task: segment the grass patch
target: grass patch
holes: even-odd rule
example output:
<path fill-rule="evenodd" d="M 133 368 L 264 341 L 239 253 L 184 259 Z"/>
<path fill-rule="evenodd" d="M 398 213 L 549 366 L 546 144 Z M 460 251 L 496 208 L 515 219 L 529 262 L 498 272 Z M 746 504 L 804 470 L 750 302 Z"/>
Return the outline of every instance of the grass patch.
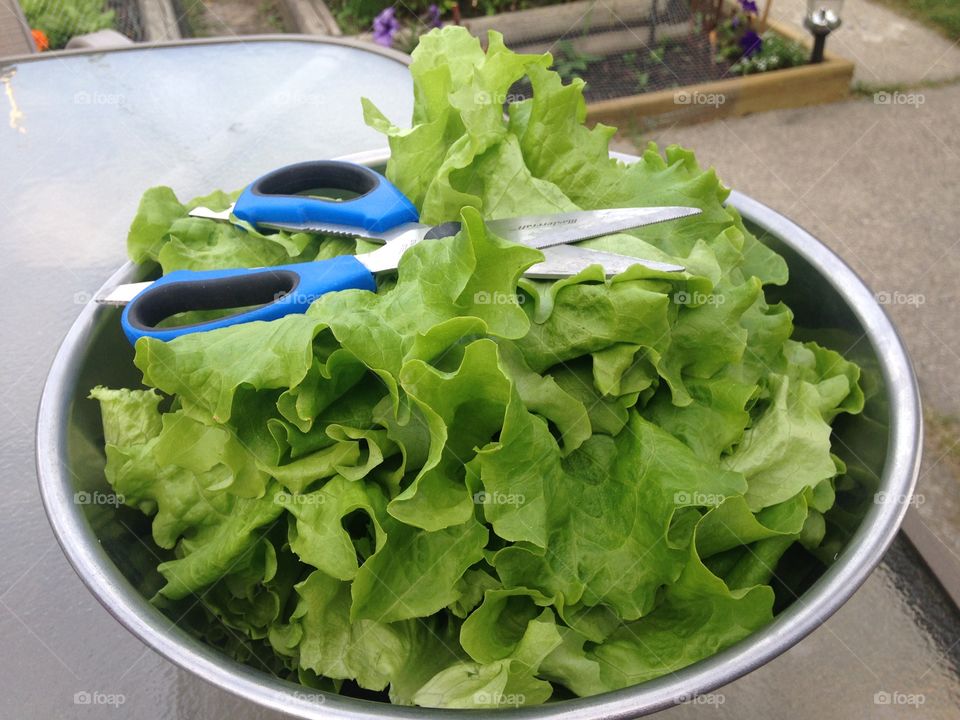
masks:
<path fill-rule="evenodd" d="M 946 463 L 952 470 L 952 474 L 955 479 L 960 478 L 960 445 L 957 441 L 960 436 L 960 420 L 956 417 L 951 417 L 940 415 L 928 410 L 924 414 L 925 433 L 931 445 L 939 450 L 941 455 L 933 459 Z"/>
<path fill-rule="evenodd" d="M 885 92 L 890 93 L 911 91 L 925 89 L 935 89 L 955 84 L 960 82 L 960 75 L 934 80 L 924 80 L 913 83 L 872 83 L 860 81 L 855 81 L 850 88 L 852 96 L 871 97 L 878 92 Z"/>
<path fill-rule="evenodd" d="M 189 37 L 207 37 L 214 34 L 208 24 L 203 3 L 198 0 L 175 0 L 175 9 L 180 19 L 181 30 Z"/>
<path fill-rule="evenodd" d="M 283 18 L 277 5 L 271 0 L 263 0 L 260 4 L 258 9 L 261 17 L 265 23 L 269 26 L 272 31 L 278 33 L 285 33 L 285 27 Z"/>
<path fill-rule="evenodd" d="M 43 31 L 48 39 L 50 49 L 62 49 L 71 37 L 113 27 L 115 16 L 113 10 L 108 9 L 104 0 L 21 0 L 22 7 L 30 27 Z"/>
<path fill-rule="evenodd" d="M 960 3 L 956 0 L 875 0 L 882 4 L 904 14 L 938 30 L 951 40 L 960 40 Z"/>

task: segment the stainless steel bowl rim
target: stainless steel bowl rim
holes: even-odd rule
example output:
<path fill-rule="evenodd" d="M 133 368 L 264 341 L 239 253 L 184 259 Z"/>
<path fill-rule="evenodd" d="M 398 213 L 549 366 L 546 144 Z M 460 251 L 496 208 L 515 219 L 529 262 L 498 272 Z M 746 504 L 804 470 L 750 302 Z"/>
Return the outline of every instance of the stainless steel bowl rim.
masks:
<path fill-rule="evenodd" d="M 664 677 L 612 693 L 515 710 L 464 711 L 411 708 L 326 694 L 269 676 L 226 657 L 174 625 L 133 588 L 105 553 L 74 499 L 66 452 L 67 414 L 79 359 L 95 322 L 96 304 L 88 303 L 66 336 L 52 364 L 40 402 L 37 426 L 37 469 L 42 500 L 55 535 L 71 565 L 98 600 L 121 624 L 162 656 L 211 683 L 261 705 L 299 718 L 361 718 L 402 719 L 461 716 L 469 711 L 471 717 L 585 720 L 589 718 L 620 719 L 647 714 L 714 690 L 765 664 L 815 630 L 849 599 L 877 565 L 896 534 L 907 508 L 907 502 L 874 503 L 846 549 L 821 578 L 769 625 L 726 650 Z M 786 242 L 827 279 L 859 319 L 876 349 L 892 409 L 888 451 L 879 487 L 890 498 L 905 498 L 912 493 L 919 470 L 922 435 L 922 415 L 916 377 L 900 337 L 873 294 L 847 264 L 802 228 L 763 204 L 734 191 L 727 201 L 745 217 Z M 127 262 L 102 286 L 105 290 L 135 277 L 136 267 Z M 375 166 L 387 162 L 387 149 L 348 156 L 352 160 Z M 633 161 L 636 157 L 613 153 L 622 160 Z"/>

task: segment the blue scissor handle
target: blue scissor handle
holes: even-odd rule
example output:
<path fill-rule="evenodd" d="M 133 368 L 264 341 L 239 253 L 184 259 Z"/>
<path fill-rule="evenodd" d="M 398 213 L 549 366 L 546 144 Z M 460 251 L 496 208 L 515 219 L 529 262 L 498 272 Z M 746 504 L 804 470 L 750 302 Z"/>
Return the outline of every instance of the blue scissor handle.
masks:
<path fill-rule="evenodd" d="M 175 271 L 160 278 L 136 296 L 125 308 L 121 320 L 122 328 L 132 344 L 142 337 L 150 337 L 165 341 L 187 334 L 201 332 L 249 322 L 274 320 L 288 314 L 304 312 L 314 300 L 325 293 L 347 289 L 376 290 L 373 274 L 354 256 L 346 255 L 314 262 L 255 269 L 238 269 L 203 271 Z M 166 328 L 155 327 L 163 320 L 184 311 L 229 309 L 260 305 L 254 309 L 209 321 Z"/>
<path fill-rule="evenodd" d="M 286 166 L 273 171 L 256 180 L 244 190 L 237 200 L 233 210 L 234 216 L 255 226 L 303 226 L 333 224 L 357 228 L 376 233 L 381 233 L 404 223 L 418 221 L 419 215 L 414 205 L 393 185 L 385 178 L 367 167 L 343 161 L 309 161 Z M 356 197 L 335 201 L 312 197 L 302 193 L 321 188 L 342 190 L 355 193 Z"/>

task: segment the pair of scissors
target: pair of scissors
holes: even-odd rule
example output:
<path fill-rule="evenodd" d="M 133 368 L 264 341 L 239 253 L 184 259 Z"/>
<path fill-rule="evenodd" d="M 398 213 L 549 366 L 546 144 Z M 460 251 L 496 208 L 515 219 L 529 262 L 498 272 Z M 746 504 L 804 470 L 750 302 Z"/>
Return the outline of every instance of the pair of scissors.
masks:
<path fill-rule="evenodd" d="M 196 207 L 191 215 L 252 226 L 261 231 L 277 230 L 346 235 L 383 243 L 383 247 L 365 254 L 340 256 L 325 260 L 261 268 L 202 271 L 174 271 L 152 282 L 121 285 L 97 300 L 103 304 L 126 305 L 120 322 L 131 344 L 144 336 L 166 341 L 180 336 L 255 321 L 266 321 L 305 311 L 313 301 L 325 293 L 347 289 L 376 290 L 375 274 L 395 269 L 406 250 L 423 240 L 454 236 L 460 229 L 460 222 L 447 222 L 434 226 L 421 223 L 415 206 L 381 174 L 364 166 L 342 161 L 312 161 L 286 166 L 260 177 L 243 191 L 233 206 L 221 212 Z M 525 276 L 552 279 L 569 276 L 598 263 L 609 276 L 638 264 L 664 272 L 683 272 L 682 266 L 573 247 L 571 243 L 701 213 L 697 207 L 660 207 L 618 208 L 510 218 L 487 221 L 487 227 L 495 236 L 545 251 L 545 260 L 529 268 Z M 186 311 L 240 308 L 256 307 L 212 320 L 170 327 L 157 327 L 163 320 Z M 329 197 L 330 193 L 350 196 L 340 199 Z"/>

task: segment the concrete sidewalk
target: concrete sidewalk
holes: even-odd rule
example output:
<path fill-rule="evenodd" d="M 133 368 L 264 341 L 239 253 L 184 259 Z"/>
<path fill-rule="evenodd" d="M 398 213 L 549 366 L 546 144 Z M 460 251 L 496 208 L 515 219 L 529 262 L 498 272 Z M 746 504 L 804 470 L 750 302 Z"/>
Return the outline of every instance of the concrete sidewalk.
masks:
<path fill-rule="evenodd" d="M 724 183 L 761 201 L 802 225 L 846 260 L 882 299 L 890 298 L 886 308 L 906 342 L 919 376 L 930 428 L 919 490 L 926 502 L 919 509 L 935 534 L 960 558 L 960 441 L 956 435 L 960 416 L 960 172 L 960 135 L 956 118 L 960 116 L 960 85 L 887 96 L 889 105 L 869 97 L 824 106 L 778 111 L 687 127 L 663 128 L 648 137 L 663 145 L 674 143 L 693 149 L 704 166 L 714 166 Z M 620 140 L 617 149 L 634 153 L 637 141 Z"/>

